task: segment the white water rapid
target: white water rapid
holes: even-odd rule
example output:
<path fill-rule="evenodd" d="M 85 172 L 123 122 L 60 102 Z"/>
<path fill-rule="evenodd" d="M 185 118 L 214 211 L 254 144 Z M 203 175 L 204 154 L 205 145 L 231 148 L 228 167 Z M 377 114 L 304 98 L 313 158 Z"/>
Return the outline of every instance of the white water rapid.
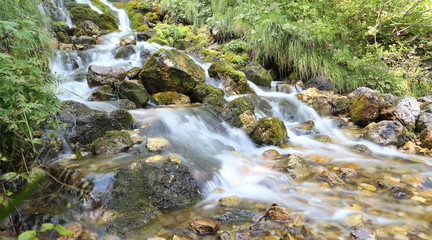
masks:
<path fill-rule="evenodd" d="M 320 117 L 314 109 L 296 99 L 296 88 L 290 94 L 263 89 L 250 82 L 262 104 L 257 106 L 255 112 L 257 118 L 267 117 L 277 117 L 284 121 L 289 133 L 289 147 L 256 146 L 245 132 L 228 124 L 200 106 L 154 107 L 153 108 L 129 110 L 140 127 L 140 134 L 144 139 L 148 137 L 164 137 L 171 143 L 166 152 L 176 154 L 197 175 L 205 198 L 198 204 L 197 209 L 217 209 L 218 200 L 223 197 L 237 196 L 241 199 L 267 204 L 275 202 L 288 207 L 297 213 L 301 213 L 317 223 L 313 226 L 315 232 L 325 231 L 324 222 L 345 224 L 348 217 L 354 214 L 360 215 L 364 222 L 370 220 L 377 224 L 400 224 L 408 222 L 415 224 L 425 224 L 423 219 L 414 217 L 426 212 L 432 212 L 432 207 L 411 202 L 405 202 L 402 210 L 390 194 L 373 194 L 353 185 L 349 190 L 338 186 L 331 188 L 317 180 L 297 182 L 291 176 L 271 168 L 271 162 L 260 157 L 267 149 L 275 149 L 282 154 L 299 154 L 303 156 L 313 156 L 318 154 L 328 159 L 325 164 L 336 169 L 344 167 L 352 167 L 363 169 L 361 178 L 367 179 L 387 177 L 391 179 L 399 175 L 413 175 L 430 183 L 432 175 L 429 158 L 410 155 L 399 152 L 389 147 L 383 147 L 367 141 L 356 139 L 355 130 L 342 130 L 337 127 L 334 120 Z M 121 32 L 106 35 L 96 48 L 82 51 L 58 51 L 50 65 L 52 73 L 60 75 L 64 79 L 57 96 L 62 100 L 72 100 L 82 102 L 94 109 L 109 111 L 117 109 L 115 101 L 101 102 L 89 101 L 90 93 L 95 90 L 88 87 L 86 79 L 87 68 L 91 65 L 123 67 L 126 71 L 134 67 L 141 67 L 146 60 L 141 57 L 146 51 L 152 54 L 162 47 L 154 43 L 139 42 L 134 47 L 135 53 L 126 59 L 115 59 L 115 55 L 121 38 L 133 38 L 126 12 L 122 9 L 118 9 L 106 0 L 100 0 L 117 14 Z M 125 164 L 134 154 L 123 153 L 115 156 L 84 159 L 78 164 L 94 174 L 94 188 L 101 192 L 107 189 L 112 178 L 112 170 Z M 315 123 L 314 133 L 305 135 L 295 130 L 304 122 L 310 120 Z M 374 154 L 368 155 L 353 151 L 354 147 L 359 144 L 367 146 Z M 97 12 L 103 13 L 88 0 L 76 0 L 76 2 L 87 4 Z M 220 87 L 220 81 L 210 78 L 207 73 L 207 83 Z M 338 239 L 347 239 L 349 228 L 342 228 L 344 233 Z M 207 71 L 209 64 L 193 59 Z M 319 136 L 329 136 L 330 142 L 320 141 Z M 364 211 L 351 207 L 358 205 L 372 210 Z M 319 161 L 312 165 L 318 169 L 323 167 Z M 146 148 L 144 143 L 134 148 Z M 228 102 L 237 97 L 227 97 Z M 430 191 L 430 187 L 425 184 L 425 188 Z M 62 8 L 62 3 L 56 7 Z"/>

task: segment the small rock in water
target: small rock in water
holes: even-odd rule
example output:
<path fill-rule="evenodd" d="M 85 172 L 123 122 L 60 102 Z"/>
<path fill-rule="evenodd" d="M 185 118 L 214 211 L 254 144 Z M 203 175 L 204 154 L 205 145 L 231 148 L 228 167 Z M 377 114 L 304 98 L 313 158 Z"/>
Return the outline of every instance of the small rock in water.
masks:
<path fill-rule="evenodd" d="M 356 146 L 355 144 L 354 150 L 360 153 L 366 154 L 367 155 L 371 155 L 369 156 L 373 155 L 373 152 L 365 145 L 361 144 L 357 144 Z"/>
<path fill-rule="evenodd" d="M 189 226 L 198 233 L 203 235 L 215 233 L 219 226 L 219 222 L 215 220 L 209 219 L 197 219 L 188 224 L 190 225 Z"/>
<path fill-rule="evenodd" d="M 152 157 L 147 158 L 145 162 L 147 163 L 156 162 L 157 162 L 163 159 L 163 156 L 161 155 L 157 155 Z"/>
<path fill-rule="evenodd" d="M 281 155 L 277 150 L 273 149 L 268 149 L 270 150 L 266 150 L 261 156 L 262 159 L 271 160 L 273 160 L 281 157 Z"/>
<path fill-rule="evenodd" d="M 376 233 L 373 231 L 363 226 L 357 226 L 359 227 L 355 227 L 353 231 L 351 233 L 351 239 L 356 240 L 376 240 L 377 238 Z"/>
<path fill-rule="evenodd" d="M 132 45 L 136 45 L 136 43 L 137 43 L 135 39 L 126 39 L 124 38 L 120 40 L 120 46 Z"/>
<path fill-rule="evenodd" d="M 230 196 L 232 197 L 227 197 L 219 199 L 219 205 L 224 206 L 234 206 L 238 204 L 239 202 L 239 197 L 237 196 Z"/>
<path fill-rule="evenodd" d="M 168 148 L 169 143 L 168 140 L 167 140 L 163 138 L 147 138 L 146 146 L 148 150 L 153 151 L 162 151 Z"/>
<path fill-rule="evenodd" d="M 71 236 L 61 236 L 56 239 L 58 240 L 65 240 L 78 238 L 82 233 L 83 231 L 82 227 L 83 228 L 81 224 L 76 222 L 71 224 L 70 224 L 64 227 L 68 230 L 73 233 L 72 234 Z"/>
<path fill-rule="evenodd" d="M 252 236 L 257 236 L 268 235 L 270 233 L 268 229 L 266 227 L 256 224 L 255 225 L 251 225 L 249 228 L 249 230 Z"/>
<path fill-rule="evenodd" d="M 169 154 L 166 158 L 167 161 L 170 161 L 174 163 L 181 164 L 181 160 L 174 154 Z"/>
<path fill-rule="evenodd" d="M 345 179 L 348 178 L 354 177 L 358 174 L 356 170 L 351 168 L 340 168 L 337 173 L 340 177 Z"/>
<path fill-rule="evenodd" d="M 394 186 L 391 188 L 394 196 L 401 199 L 409 199 L 413 197 L 414 195 L 415 194 L 411 191 L 405 188 L 400 187 L 396 186 Z"/>
<path fill-rule="evenodd" d="M 291 218 L 289 209 L 286 208 L 278 205 L 279 204 L 273 203 L 275 204 L 272 204 L 268 211 L 268 217 L 276 221 L 289 221 Z"/>
<path fill-rule="evenodd" d="M 376 187 L 372 185 L 365 183 L 361 183 L 359 184 L 363 189 L 368 190 L 374 192 L 376 191 Z"/>
<path fill-rule="evenodd" d="M 327 180 L 331 183 L 335 185 L 340 184 L 344 184 L 344 181 L 341 179 L 339 177 L 336 173 L 329 171 L 331 172 L 323 171 L 320 176 L 321 178 L 325 178 Z"/>

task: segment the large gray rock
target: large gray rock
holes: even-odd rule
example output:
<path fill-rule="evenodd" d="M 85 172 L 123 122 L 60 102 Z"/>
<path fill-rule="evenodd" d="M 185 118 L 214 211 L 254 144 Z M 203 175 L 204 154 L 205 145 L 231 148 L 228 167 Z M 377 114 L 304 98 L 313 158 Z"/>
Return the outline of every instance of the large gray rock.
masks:
<path fill-rule="evenodd" d="M 365 132 L 363 136 L 366 139 L 384 146 L 393 145 L 398 147 L 404 145 L 408 140 L 408 136 L 405 128 L 400 122 L 396 120 L 392 121 L 385 120 L 377 123 L 371 123 L 365 128 Z"/>
<path fill-rule="evenodd" d="M 123 130 L 124 131 L 108 131 L 103 137 L 99 138 L 91 144 L 91 145 L 90 149 L 93 155 L 110 154 L 111 154 L 123 151 L 129 149 L 134 143 L 129 133 L 128 132 Z"/>
<path fill-rule="evenodd" d="M 380 111 L 380 119 L 388 120 L 392 120 L 396 119 L 406 126 L 412 126 L 416 121 L 420 114 L 420 106 L 416 99 L 412 97 L 402 97 L 404 98 L 395 99 L 392 104 L 390 104 L 385 108 Z"/>
<path fill-rule="evenodd" d="M 125 110 L 117 110 L 109 113 L 101 111 L 93 110 L 81 103 L 70 101 L 63 102 L 65 110 L 58 115 L 61 122 L 66 123 L 65 135 L 65 139 L 70 143 L 90 144 L 97 139 L 105 135 L 106 132 L 110 130 L 127 130 L 132 129 L 133 119 L 130 113 Z"/>
<path fill-rule="evenodd" d="M 140 74 L 141 81 L 149 93 L 153 94 L 158 92 L 173 91 L 188 95 L 194 87 L 200 83 L 205 83 L 205 70 L 197 64 L 184 53 L 174 49 L 161 49 L 150 57 L 144 65 Z"/>
<path fill-rule="evenodd" d="M 87 78 L 87 82 L 90 87 L 101 86 L 107 84 L 113 86 L 115 82 L 119 82 L 125 79 L 127 75 L 127 73 L 123 68 L 119 67 L 108 67 L 102 66 L 90 65 L 88 69 Z"/>
<path fill-rule="evenodd" d="M 149 99 L 149 95 L 145 88 L 140 84 L 134 81 L 128 80 L 124 80 L 117 84 L 116 83 L 117 94 L 120 99 L 127 99 L 133 102 L 138 107 L 144 107 L 148 101 Z"/>
<path fill-rule="evenodd" d="M 115 175 L 111 192 L 111 197 L 104 210 L 104 213 L 99 220 L 100 223 L 106 226 L 109 231 L 123 234 L 135 228 L 144 226 L 149 223 L 160 215 L 162 210 L 172 208 L 176 209 L 189 206 L 197 202 L 201 195 L 197 182 L 195 178 L 185 165 L 166 161 L 161 161 L 154 163 L 146 163 L 143 161 L 139 161 L 126 168 L 118 170 Z"/>

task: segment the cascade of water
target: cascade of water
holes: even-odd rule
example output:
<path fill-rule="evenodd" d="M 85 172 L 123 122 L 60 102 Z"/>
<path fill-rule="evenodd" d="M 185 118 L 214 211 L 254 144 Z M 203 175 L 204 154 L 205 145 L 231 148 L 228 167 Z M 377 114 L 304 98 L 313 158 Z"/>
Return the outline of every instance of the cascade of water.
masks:
<path fill-rule="evenodd" d="M 129 31 L 131 30 L 130 25 L 130 21 L 128 16 L 125 10 L 116 8 L 114 5 L 106 0 L 102 0 L 100 1 L 109 7 L 117 14 L 117 18 L 119 23 L 119 29 L 122 31 Z"/>
<path fill-rule="evenodd" d="M 104 12 L 93 4 L 90 0 L 76 0 L 76 3 L 85 4 L 89 5 L 91 9 L 95 11 L 100 14 L 103 14 Z"/>

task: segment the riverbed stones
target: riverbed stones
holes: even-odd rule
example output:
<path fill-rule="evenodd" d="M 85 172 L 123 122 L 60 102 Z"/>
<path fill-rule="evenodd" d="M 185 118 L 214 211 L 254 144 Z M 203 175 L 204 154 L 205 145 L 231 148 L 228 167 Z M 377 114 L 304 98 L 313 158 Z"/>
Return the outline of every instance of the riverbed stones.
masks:
<path fill-rule="evenodd" d="M 388 120 L 392 120 L 396 119 L 406 126 L 410 126 L 415 124 L 417 119 L 420 114 L 420 106 L 416 99 L 412 97 L 402 97 L 394 100 L 392 104 L 385 108 L 380 111 L 380 119 Z"/>
<path fill-rule="evenodd" d="M 208 70 L 210 77 L 217 78 L 221 80 L 223 84 L 225 92 L 229 95 L 237 95 L 241 94 L 254 93 L 254 91 L 247 82 L 246 76 L 243 72 L 235 70 L 230 64 L 219 60 L 211 64 Z"/>
<path fill-rule="evenodd" d="M 274 117 L 265 117 L 258 120 L 257 126 L 250 135 L 251 139 L 258 145 L 277 145 L 281 144 L 288 139 L 287 131 L 284 122 L 278 118 Z"/>
<path fill-rule="evenodd" d="M 114 176 L 113 184 L 111 192 L 111 197 L 103 211 L 105 212 L 99 222 L 107 227 L 108 231 L 123 234 L 135 228 L 144 226 L 161 214 L 161 210 L 165 209 L 186 207 L 197 202 L 201 194 L 195 178 L 185 165 L 173 163 L 166 161 L 161 161 L 154 163 L 146 163 L 142 161 L 138 161 L 131 167 L 119 169 Z"/>
<path fill-rule="evenodd" d="M 116 110 L 109 113 L 91 109 L 84 104 L 72 101 L 67 101 L 63 102 L 65 110 L 60 113 L 59 118 L 63 123 L 66 123 L 65 136 L 66 140 L 70 143 L 90 144 L 98 138 L 103 137 L 108 130 L 127 130 L 132 129 L 133 119 L 132 115 L 125 110 Z"/>
<path fill-rule="evenodd" d="M 413 197 L 414 195 L 414 193 L 410 190 L 409 189 L 397 186 L 392 186 L 391 188 L 391 192 L 392 190 L 394 196 L 401 199 L 409 199 Z"/>
<path fill-rule="evenodd" d="M 115 82 L 119 82 L 125 79 L 127 75 L 127 73 L 123 68 L 119 67 L 109 67 L 93 65 L 90 65 L 88 69 L 87 78 L 87 82 L 89 86 L 90 87 L 101 86 L 107 84 L 113 86 Z"/>
<path fill-rule="evenodd" d="M 356 96 L 355 96 L 352 102 L 352 107 L 350 113 L 351 119 L 359 126 L 363 127 L 374 121 L 378 118 L 379 110 L 379 106 L 380 100 L 378 96 L 375 92 L 366 91 L 362 91 Z"/>
<path fill-rule="evenodd" d="M 169 144 L 168 140 L 164 138 L 147 138 L 146 142 L 146 146 L 149 151 L 157 152 L 158 151 L 162 151 L 168 148 Z"/>
<path fill-rule="evenodd" d="M 182 93 L 188 95 L 197 84 L 205 82 L 205 70 L 197 64 L 184 53 L 174 49 L 161 49 L 150 57 L 144 65 L 140 74 L 141 82 L 150 94 L 167 91 L 172 91 Z"/>
<path fill-rule="evenodd" d="M 268 217 L 273 220 L 275 221 L 279 221 L 286 222 L 290 220 L 291 220 L 290 214 L 290 210 L 275 203 L 271 205 L 268 211 Z"/>
<path fill-rule="evenodd" d="M 261 156 L 262 159 L 269 160 L 274 160 L 280 158 L 282 156 L 277 150 L 273 149 L 268 149 L 270 150 L 266 150 Z"/>
<path fill-rule="evenodd" d="M 149 95 L 145 88 L 142 85 L 135 81 L 129 80 L 124 80 L 116 84 L 116 86 L 117 96 L 121 99 L 127 99 L 133 102 L 138 107 L 144 107 L 148 101 L 149 99 Z"/>
<path fill-rule="evenodd" d="M 166 91 L 168 92 L 162 92 L 156 93 L 151 96 L 151 101 L 157 105 L 174 105 L 189 104 L 191 101 L 189 97 L 181 93 L 179 93 L 171 91 Z"/>
<path fill-rule="evenodd" d="M 385 120 L 377 123 L 372 123 L 368 125 L 365 129 L 365 134 L 364 132 L 363 138 L 379 144 L 385 146 L 393 145 L 398 147 L 404 145 L 408 138 L 405 127 L 398 121 L 389 121 Z"/>
<path fill-rule="evenodd" d="M 199 234 L 204 235 L 208 234 L 212 234 L 216 232 L 216 231 L 219 227 L 219 222 L 215 220 L 209 219 L 199 218 L 189 223 L 189 225 L 193 230 Z"/>
<path fill-rule="evenodd" d="M 356 226 L 352 231 L 350 235 L 352 240 L 376 240 L 377 238 L 377 236 L 375 232 L 369 229 L 364 226 Z"/>
<path fill-rule="evenodd" d="M 110 154 L 111 154 L 123 151 L 129 149 L 134 143 L 129 133 L 128 132 L 123 130 L 124 131 L 108 131 L 103 137 L 99 138 L 91 144 L 90 149 L 93 155 Z"/>
<path fill-rule="evenodd" d="M 274 168 L 286 171 L 291 174 L 292 177 L 298 181 L 301 181 L 307 178 L 313 174 L 313 170 L 311 166 L 308 161 L 303 158 L 302 156 L 295 154 L 290 154 L 286 156 L 283 156 L 279 159 L 275 161 L 274 166 Z"/>
<path fill-rule="evenodd" d="M 245 75 L 248 80 L 254 83 L 259 86 L 269 87 L 271 86 L 272 78 L 271 74 L 259 64 L 257 63 L 255 64 L 246 66 L 245 68 L 240 69 Z"/>

